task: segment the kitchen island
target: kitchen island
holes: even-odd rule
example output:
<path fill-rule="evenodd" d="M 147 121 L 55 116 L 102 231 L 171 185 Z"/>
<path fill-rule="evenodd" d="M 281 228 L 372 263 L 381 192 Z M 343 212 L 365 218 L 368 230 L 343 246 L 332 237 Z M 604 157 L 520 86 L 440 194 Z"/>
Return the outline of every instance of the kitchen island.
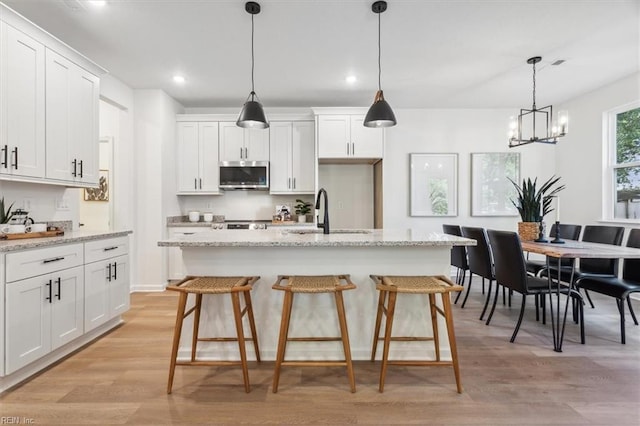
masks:
<path fill-rule="evenodd" d="M 368 275 L 450 275 L 450 248 L 455 245 L 476 245 L 474 240 L 414 229 L 336 230 L 327 235 L 316 229 L 296 230 L 267 229 L 263 230 L 221 230 L 159 241 L 159 247 L 181 247 L 184 264 L 189 275 L 257 275 L 262 278 L 255 284 L 252 297 L 262 360 L 275 360 L 282 305 L 283 293 L 270 289 L 278 275 L 326 275 L 349 274 L 358 288 L 344 294 L 353 360 L 369 359 L 372 342 L 378 295 Z M 337 336 L 339 331 L 333 297 L 329 294 L 298 294 L 294 302 L 289 336 L 311 335 Z M 415 335 L 431 335 L 431 328 L 426 296 L 401 297 L 398 300 L 394 322 L 394 334 Z M 235 332 L 229 297 L 205 297 L 199 335 L 233 336 Z M 287 359 L 306 359 L 310 358 L 339 359 L 344 356 L 339 342 L 292 343 L 287 346 Z M 434 354 L 432 343 L 418 343 L 396 342 L 391 349 L 391 356 L 398 358 L 426 357 Z M 199 348 L 199 356 L 214 359 L 237 359 L 239 355 L 235 344 L 203 343 Z M 185 321 L 179 356 L 187 357 L 192 323 Z M 441 354 L 446 358 L 449 354 L 444 322 L 440 329 Z M 247 345 L 250 360 L 253 346 Z"/>

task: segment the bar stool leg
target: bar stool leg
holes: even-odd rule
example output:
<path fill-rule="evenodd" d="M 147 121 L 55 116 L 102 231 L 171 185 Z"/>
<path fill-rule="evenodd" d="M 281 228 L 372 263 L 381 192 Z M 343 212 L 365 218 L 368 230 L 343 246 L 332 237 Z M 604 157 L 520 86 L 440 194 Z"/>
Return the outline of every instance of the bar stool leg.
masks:
<path fill-rule="evenodd" d="M 384 382 L 386 375 L 388 360 L 389 349 L 392 329 L 395 306 L 397 296 L 397 292 L 389 292 L 389 295 L 387 309 L 387 317 L 385 330 L 384 345 L 379 386 L 379 392 L 383 393 L 384 387 Z"/>
<path fill-rule="evenodd" d="M 240 307 L 239 296 L 237 292 L 232 292 L 231 296 L 233 308 L 238 341 L 245 388 L 245 392 L 250 393 L 250 387 L 246 354 L 246 350 L 242 320 L 242 316 Z"/>
<path fill-rule="evenodd" d="M 388 292 L 383 290 L 380 290 L 375 326 L 372 349 L 371 360 L 372 362 L 375 361 L 375 357 L 377 350 L 377 346 L 379 338 L 379 334 L 386 296 Z"/>
<path fill-rule="evenodd" d="M 459 367 L 457 350 L 455 334 L 450 300 L 449 293 L 441 293 L 441 296 L 443 304 L 443 309 L 446 322 L 453 367 L 456 381 L 457 391 L 458 393 L 462 393 L 462 388 Z"/>
<path fill-rule="evenodd" d="M 277 393 L 280 375 L 281 365 L 284 360 L 288 335 L 289 324 L 293 298 L 293 293 L 287 290 L 284 295 L 283 308 L 279 337 L 276 362 L 275 367 L 272 392 Z"/>
<path fill-rule="evenodd" d="M 244 298 L 251 331 L 251 335 L 253 342 L 254 349 L 255 351 L 256 359 L 259 363 L 261 361 L 260 356 L 258 341 L 255 322 L 253 312 L 250 294 L 247 290 L 244 292 Z"/>
<path fill-rule="evenodd" d="M 180 293 L 178 305 L 178 309 L 176 317 L 176 322 L 174 330 L 173 344 L 172 349 L 170 364 L 169 375 L 167 389 L 167 394 L 171 394 L 177 357 L 178 350 L 181 334 L 187 297 L 187 293 Z"/>
<path fill-rule="evenodd" d="M 431 318 L 433 333 L 433 339 L 435 347 L 436 361 L 440 361 L 439 337 L 437 321 L 438 317 L 437 316 L 436 303 L 435 294 L 429 294 L 429 302 L 431 313 Z"/>
<path fill-rule="evenodd" d="M 202 294 L 195 294 L 195 307 L 193 323 L 192 345 L 191 352 L 191 361 L 193 362 L 195 361 L 197 344 L 199 332 L 200 315 L 201 311 Z"/>
<path fill-rule="evenodd" d="M 336 305 L 341 333 L 342 341 L 347 369 L 348 376 L 352 394 L 356 391 L 355 379 L 352 362 L 347 325 L 343 300 L 342 293 L 341 291 L 336 291 L 335 294 Z"/>

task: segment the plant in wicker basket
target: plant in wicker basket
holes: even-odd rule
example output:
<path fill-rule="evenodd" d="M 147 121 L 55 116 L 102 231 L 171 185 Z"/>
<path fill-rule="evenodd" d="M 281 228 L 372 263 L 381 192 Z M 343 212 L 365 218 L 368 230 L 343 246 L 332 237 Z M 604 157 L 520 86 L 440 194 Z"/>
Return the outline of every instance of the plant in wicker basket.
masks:
<path fill-rule="evenodd" d="M 526 241 L 535 240 L 538 236 L 540 227 L 539 223 L 543 221 L 544 216 L 553 211 L 551 207 L 552 199 L 556 194 L 565 188 L 564 184 L 553 187 L 560 181 L 560 177 L 553 176 L 539 187 L 537 187 L 537 177 L 532 182 L 530 178 L 523 179 L 522 186 L 510 179 L 517 191 L 518 195 L 517 200 L 511 200 L 521 216 L 522 221 L 518 225 L 518 232 L 521 238 Z"/>

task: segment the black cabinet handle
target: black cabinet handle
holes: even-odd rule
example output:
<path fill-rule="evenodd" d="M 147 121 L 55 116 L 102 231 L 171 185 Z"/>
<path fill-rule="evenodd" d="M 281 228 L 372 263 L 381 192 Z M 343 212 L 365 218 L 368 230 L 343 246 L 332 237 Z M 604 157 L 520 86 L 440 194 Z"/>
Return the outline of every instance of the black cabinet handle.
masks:
<path fill-rule="evenodd" d="M 11 165 L 17 170 L 18 168 L 18 147 L 15 147 L 14 151 L 13 149 L 12 152 L 13 156 L 14 154 L 14 159 L 15 163 Z"/>
<path fill-rule="evenodd" d="M 80 168 L 79 177 L 82 178 L 83 176 L 83 160 L 80 160 L 79 163 Z"/>
<path fill-rule="evenodd" d="M 245 147 L 245 159 L 248 159 L 248 148 Z"/>
<path fill-rule="evenodd" d="M 194 178 L 194 189 L 197 189 L 197 178 Z"/>
<path fill-rule="evenodd" d="M 109 251 L 114 250 L 118 248 L 118 246 L 112 246 L 110 247 L 104 248 L 103 251 Z"/>
<path fill-rule="evenodd" d="M 48 287 L 48 297 L 45 298 L 45 300 L 48 300 L 50 304 L 51 302 L 52 304 L 52 280 L 48 280 L 50 281 L 45 285 Z"/>
<path fill-rule="evenodd" d="M 64 257 L 57 257 L 55 258 L 47 259 L 43 260 L 44 265 L 45 264 L 53 262 L 57 262 L 58 261 L 63 260 L 66 258 Z"/>
<path fill-rule="evenodd" d="M 61 298 L 61 279 L 59 276 L 57 280 L 58 292 L 56 296 L 59 301 Z"/>
<path fill-rule="evenodd" d="M 111 280 L 111 266 L 113 265 L 109 264 L 108 263 L 107 270 L 107 281 L 110 282 Z"/>
<path fill-rule="evenodd" d="M 72 176 L 75 177 L 77 177 L 77 161 L 75 158 L 72 162 L 73 168 Z"/>
<path fill-rule="evenodd" d="M 113 265 L 113 280 L 117 280 L 117 262 L 114 262 Z"/>
<path fill-rule="evenodd" d="M 3 159 L 1 163 L 2 167 L 7 168 L 8 164 L 8 145 L 5 144 L 2 150 Z"/>
<path fill-rule="evenodd" d="M 200 177 L 199 182 L 199 189 L 202 189 L 202 180 Z"/>

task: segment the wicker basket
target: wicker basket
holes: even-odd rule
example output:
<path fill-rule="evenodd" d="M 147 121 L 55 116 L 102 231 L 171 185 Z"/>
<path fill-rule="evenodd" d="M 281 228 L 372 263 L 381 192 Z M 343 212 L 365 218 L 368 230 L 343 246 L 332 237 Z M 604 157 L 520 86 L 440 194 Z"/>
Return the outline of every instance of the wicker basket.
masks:
<path fill-rule="evenodd" d="M 538 238 L 540 228 L 540 224 L 536 222 L 518 222 L 518 233 L 522 241 L 532 241 Z"/>

